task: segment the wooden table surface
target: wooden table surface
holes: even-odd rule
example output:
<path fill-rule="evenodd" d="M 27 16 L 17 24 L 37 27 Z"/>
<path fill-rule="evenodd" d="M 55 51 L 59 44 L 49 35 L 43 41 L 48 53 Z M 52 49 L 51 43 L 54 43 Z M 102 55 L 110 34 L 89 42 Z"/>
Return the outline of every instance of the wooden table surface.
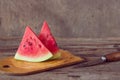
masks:
<path fill-rule="evenodd" d="M 30 75 L 17 76 L 13 76 L 0 74 L 0 80 L 34 80 L 120 80 L 120 61 L 116 62 L 114 62 L 97 65 L 88 67 L 79 67 L 76 66 L 79 66 L 79 64 L 66 67 L 52 70 L 44 72 L 34 74 Z M 57 42 L 60 47 L 60 48 L 71 51 L 74 55 L 76 55 L 84 57 L 88 60 L 94 59 L 93 60 L 102 55 L 107 54 L 112 52 L 116 52 L 120 51 L 120 39 L 118 38 L 113 39 L 115 38 L 97 39 L 83 39 L 79 38 L 75 39 L 63 39 L 57 38 Z M 9 38 L 11 39 L 5 38 L 1 38 L 0 41 L 0 58 L 9 56 L 14 55 L 17 48 L 18 44 L 20 40 L 21 39 L 13 38 L 15 39 Z M 3 45 L 4 43 L 4 47 Z"/>

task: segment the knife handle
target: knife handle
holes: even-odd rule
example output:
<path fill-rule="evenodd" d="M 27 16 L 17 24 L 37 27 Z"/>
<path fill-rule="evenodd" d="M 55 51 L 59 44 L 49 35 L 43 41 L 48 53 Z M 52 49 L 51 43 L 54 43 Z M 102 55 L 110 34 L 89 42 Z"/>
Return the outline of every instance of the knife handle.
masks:
<path fill-rule="evenodd" d="M 117 52 L 113 53 L 105 55 L 106 59 L 106 61 L 110 62 L 115 61 L 119 61 L 120 59 L 120 52 Z"/>

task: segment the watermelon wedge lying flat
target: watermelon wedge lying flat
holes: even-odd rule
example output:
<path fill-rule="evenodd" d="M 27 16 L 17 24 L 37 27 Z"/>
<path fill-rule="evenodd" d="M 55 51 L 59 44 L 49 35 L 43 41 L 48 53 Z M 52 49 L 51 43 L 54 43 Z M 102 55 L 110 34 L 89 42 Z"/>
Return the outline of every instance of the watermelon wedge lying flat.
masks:
<path fill-rule="evenodd" d="M 58 47 L 54 37 L 53 37 L 49 27 L 46 21 L 44 21 L 43 25 L 40 32 L 39 36 L 38 36 L 41 41 L 46 47 L 47 48 L 51 51 L 53 55 L 52 59 L 58 58 L 62 55 L 61 54 Z"/>
<path fill-rule="evenodd" d="M 47 60 L 53 56 L 52 54 L 44 45 L 38 38 L 35 34 L 30 28 L 31 27 L 26 27 L 26 29 L 24 35 L 17 51 L 17 53 L 16 53 L 14 58 L 18 60 L 22 60 L 32 62 L 39 62 Z"/>

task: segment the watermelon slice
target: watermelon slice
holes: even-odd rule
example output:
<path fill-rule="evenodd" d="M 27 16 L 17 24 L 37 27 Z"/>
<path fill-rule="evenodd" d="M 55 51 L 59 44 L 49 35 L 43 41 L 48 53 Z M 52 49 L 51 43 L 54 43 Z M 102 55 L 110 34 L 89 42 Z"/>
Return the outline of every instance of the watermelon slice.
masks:
<path fill-rule="evenodd" d="M 40 32 L 39 36 L 38 36 L 41 41 L 46 47 L 48 49 L 52 52 L 53 56 L 52 59 L 60 58 L 61 54 L 58 47 L 54 37 L 53 37 L 49 27 L 46 21 L 44 21 L 43 25 Z"/>
<path fill-rule="evenodd" d="M 31 27 L 27 26 L 23 37 L 18 49 L 16 53 L 14 58 L 18 60 L 22 60 L 32 62 L 39 62 L 47 60 L 53 56 L 52 54 L 44 45 L 38 38 L 35 34 L 30 28 Z"/>

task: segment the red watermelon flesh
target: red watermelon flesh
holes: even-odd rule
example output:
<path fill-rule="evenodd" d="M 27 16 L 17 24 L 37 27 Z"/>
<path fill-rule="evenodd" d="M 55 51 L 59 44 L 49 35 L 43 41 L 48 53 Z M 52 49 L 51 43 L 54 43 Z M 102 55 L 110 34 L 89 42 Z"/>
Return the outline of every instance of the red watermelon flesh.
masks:
<path fill-rule="evenodd" d="M 48 25 L 46 21 L 44 21 L 43 25 L 40 32 L 39 37 L 38 35 L 39 38 L 46 47 L 52 52 L 53 56 L 52 58 L 54 59 L 55 58 L 59 58 L 61 54 L 59 51 L 59 49 L 55 40 L 55 39 L 52 34 Z"/>
<path fill-rule="evenodd" d="M 38 38 L 35 34 L 30 28 L 31 27 L 27 26 L 23 37 L 18 49 L 16 53 L 14 58 L 18 60 L 22 60 L 32 62 L 39 62 L 47 60 L 53 56 L 52 54 L 44 45 Z"/>

